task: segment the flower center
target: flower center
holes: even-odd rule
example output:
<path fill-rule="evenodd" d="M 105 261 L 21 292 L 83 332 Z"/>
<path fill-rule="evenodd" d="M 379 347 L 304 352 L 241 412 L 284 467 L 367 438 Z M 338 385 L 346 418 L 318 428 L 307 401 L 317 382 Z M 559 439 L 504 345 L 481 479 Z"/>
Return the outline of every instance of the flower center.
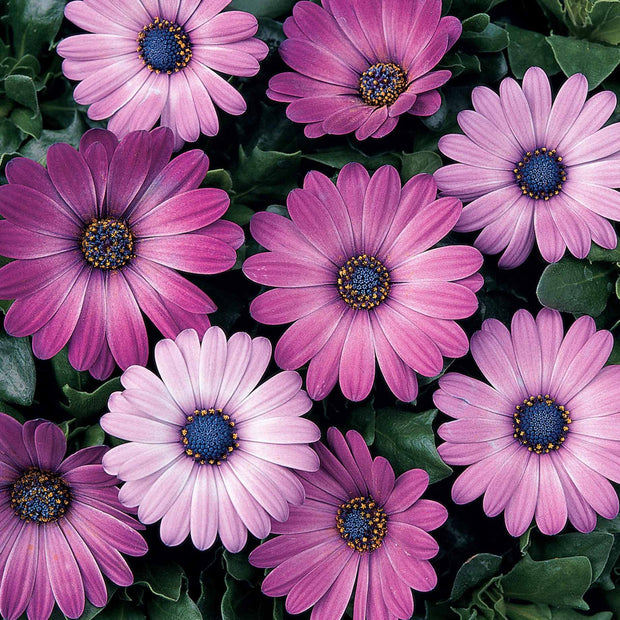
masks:
<path fill-rule="evenodd" d="M 513 416 L 514 437 L 530 451 L 534 451 L 538 454 L 548 453 L 552 450 L 558 450 L 566 439 L 571 422 L 570 413 L 564 406 L 555 404 L 553 399 L 548 395 L 543 396 L 539 395 L 536 397 L 532 396 L 521 404 L 516 406 L 516 410 Z"/>
<path fill-rule="evenodd" d="M 134 250 L 134 236 L 127 224 L 112 218 L 106 218 L 92 221 L 85 230 L 82 237 L 81 248 L 86 261 L 94 267 L 102 269 L 117 269 L 126 265 L 135 257 Z"/>
<path fill-rule="evenodd" d="M 220 465 L 238 445 L 238 436 L 234 429 L 235 423 L 227 414 L 223 414 L 221 409 L 196 409 L 192 415 L 187 416 L 187 423 L 181 430 L 182 441 L 186 454 L 194 459 L 202 465 L 206 463 Z"/>
<path fill-rule="evenodd" d="M 39 523 L 49 523 L 54 522 L 63 517 L 72 498 L 68 486 L 58 474 L 32 467 L 25 472 L 11 487 L 11 508 L 23 521 Z"/>
<path fill-rule="evenodd" d="M 186 32 L 177 23 L 156 17 L 154 21 L 144 27 L 137 37 L 138 45 L 137 51 L 139 56 L 151 71 L 171 73 L 177 72 L 186 67 L 192 56 L 190 40 Z"/>
<path fill-rule="evenodd" d="M 336 517 L 336 524 L 338 531 L 349 547 L 361 553 L 373 551 L 380 547 L 387 530 L 387 516 L 382 508 L 378 507 L 371 495 L 353 498 L 339 507 Z"/>
<path fill-rule="evenodd" d="M 369 310 L 377 306 L 387 298 L 390 290 L 390 278 L 388 270 L 379 260 L 374 257 L 364 254 L 349 259 L 339 270 L 337 279 L 338 291 L 346 303 L 355 310 L 363 309 Z"/>
<path fill-rule="evenodd" d="M 365 71 L 361 75 L 359 83 L 359 92 L 362 100 L 369 105 L 379 107 L 393 104 L 407 87 L 407 81 L 405 73 L 401 67 L 393 63 L 376 63 L 371 66 Z"/>
<path fill-rule="evenodd" d="M 543 147 L 532 152 L 527 152 L 513 170 L 516 182 L 524 194 L 537 200 L 541 198 L 548 200 L 559 193 L 566 178 L 566 172 L 562 157 L 557 155 L 555 151 Z"/>

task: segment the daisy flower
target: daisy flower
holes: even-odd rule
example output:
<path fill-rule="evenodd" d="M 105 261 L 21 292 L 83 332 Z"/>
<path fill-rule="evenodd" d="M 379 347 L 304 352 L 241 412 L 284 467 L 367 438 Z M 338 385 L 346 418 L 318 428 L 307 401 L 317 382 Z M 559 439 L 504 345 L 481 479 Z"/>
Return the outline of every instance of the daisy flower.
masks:
<path fill-rule="evenodd" d="M 371 2 L 364 0 L 322 0 L 322 6 L 306 1 L 296 2 L 291 16 L 283 24 L 287 38 L 280 47 L 280 55 L 293 71 L 276 75 L 269 82 L 268 96 L 275 101 L 288 103 L 287 116 L 293 121 L 306 124 L 305 135 L 314 138 L 327 134 L 346 134 L 354 131 L 358 140 L 383 137 L 392 131 L 403 113 L 419 116 L 430 116 L 440 108 L 441 98 L 437 89 L 450 78 L 452 72 L 445 70 L 431 71 L 460 36 L 462 24 L 454 17 L 441 17 L 441 0 L 378 0 Z"/>
<path fill-rule="evenodd" d="M 280 368 L 295 369 L 308 362 L 307 388 L 311 398 L 322 400 L 338 381 L 346 398 L 359 402 L 369 394 L 375 378 L 375 356 L 388 386 L 399 399 L 411 402 L 417 395 L 416 373 L 435 377 L 443 368 L 443 356 L 458 358 L 468 351 L 468 339 L 454 320 L 471 316 L 477 308 L 476 292 L 482 284 L 482 277 L 476 273 L 483 261 L 478 250 L 465 246 L 447 246 L 430 249 L 452 229 L 461 212 L 461 203 L 455 198 L 436 199 L 436 186 L 431 175 L 416 175 L 402 189 L 397 169 L 385 165 L 372 176 L 356 162 L 342 168 L 336 186 L 322 173 L 309 172 L 302 188 L 290 192 L 287 202 L 291 219 L 269 212 L 258 213 L 251 219 L 251 234 L 269 252 L 257 254 L 244 261 L 243 272 L 253 281 L 278 288 L 263 293 L 252 302 L 250 309 L 253 319 L 266 324 L 293 323 L 277 344 L 274 357 Z"/>
<path fill-rule="evenodd" d="M 238 76 L 254 76 L 259 70 L 259 60 L 264 59 L 268 51 L 267 45 L 254 37 L 259 24 L 253 15 L 239 11 L 221 12 L 231 0 L 86 0 L 69 2 L 64 11 L 68 20 L 91 33 L 68 37 L 58 45 L 58 52 L 64 59 L 62 69 L 67 78 L 80 81 L 74 92 L 76 103 L 90 106 L 87 114 L 94 120 L 110 119 L 107 127 L 121 138 L 134 130 L 150 130 L 160 118 L 161 125 L 170 128 L 174 134 L 176 151 L 185 143 L 196 141 L 201 133 L 210 136 L 217 134 L 219 127 L 216 106 L 233 115 L 245 113 L 246 104 L 242 96 L 220 73 Z"/>
<path fill-rule="evenodd" d="M 564 527 L 567 519 L 581 532 L 591 532 L 595 527 L 597 513 L 610 520 L 618 514 L 618 495 L 609 481 L 620 482 L 620 365 L 604 366 L 613 348 L 613 337 L 607 330 L 596 331 L 594 320 L 588 316 L 579 317 L 564 336 L 561 315 L 555 310 L 543 309 L 535 319 L 526 310 L 519 310 L 512 319 L 511 331 L 495 319 L 487 319 L 471 339 L 472 356 L 490 384 L 456 373 L 450 373 L 441 378 L 434 400 L 437 407 L 456 420 L 442 425 L 437 432 L 446 442 L 438 448 L 445 463 L 468 466 L 453 485 L 452 498 L 458 504 L 469 503 L 484 493 L 483 509 L 489 517 L 504 513 L 507 530 L 513 536 L 522 535 L 535 517 L 537 526 L 545 534 L 556 534 Z"/>
<path fill-rule="evenodd" d="M 447 520 L 447 510 L 439 503 L 419 498 L 428 486 L 429 475 L 421 469 L 411 469 L 396 479 L 390 463 L 380 455 L 373 460 L 361 435 L 350 430 L 345 437 L 335 428 L 329 428 L 328 435 L 329 449 L 321 443 L 314 444 L 322 465 L 317 472 L 300 474 L 306 494 L 306 502 L 301 506 L 292 508 L 289 520 L 283 523 L 274 523 L 273 532 L 280 535 L 259 546 L 249 556 L 250 563 L 260 568 L 274 568 L 264 580 L 262 590 L 266 595 L 274 597 L 287 595 L 286 610 L 294 615 L 313 607 L 311 619 L 337 620 L 343 616 L 355 585 L 353 616 L 355 620 L 366 618 L 410 618 L 415 610 L 411 589 L 424 592 L 436 587 L 437 577 L 429 561 L 438 553 L 438 544 L 427 532 L 436 529 Z"/>
<path fill-rule="evenodd" d="M 32 334 L 33 353 L 42 360 L 53 356 L 68 343 L 69 362 L 78 370 L 87 370 L 99 380 L 111 375 L 115 362 L 124 369 L 133 364 L 145 364 L 148 357 L 148 341 L 141 308 L 165 336 L 174 337 L 183 328 L 194 327 L 202 332 L 210 325 L 206 314 L 217 309 L 209 297 L 175 270 L 212 275 L 231 268 L 236 261 L 236 249 L 244 242 L 241 227 L 219 219 L 226 211 L 230 200 L 224 191 L 211 188 L 197 189 L 208 170 L 208 157 L 200 150 L 189 151 L 169 162 L 173 142 L 170 130 L 161 128 L 150 132 L 134 131 L 120 142 L 109 130 L 90 129 L 81 139 L 79 153 L 67 144 L 54 144 L 47 152 L 47 169 L 27 158 L 13 158 L 5 168 L 9 184 L 0 187 L 0 241 L 0 255 L 17 259 L 0 269 L 0 299 L 15 299 L 5 318 L 4 327 L 9 334 L 20 337 Z"/>
<path fill-rule="evenodd" d="M 319 429 L 310 421 L 300 417 L 311 409 L 311 401 L 301 387 L 301 379 L 297 372 L 282 372 L 256 387 L 271 360 L 271 345 L 266 338 L 250 338 L 246 332 L 235 333 L 228 341 L 220 327 L 211 327 L 200 341 L 195 330 L 184 330 L 173 340 L 162 340 L 155 346 L 155 360 L 161 378 L 141 366 L 130 367 L 120 379 L 126 390 L 112 394 L 109 401 L 110 412 L 101 417 L 101 425 L 107 433 L 130 442 L 111 449 L 104 458 L 104 469 L 125 481 L 119 496 L 124 505 L 137 508 L 138 519 L 148 525 L 161 519 L 160 534 L 165 545 L 178 545 L 190 534 L 194 545 L 201 550 L 210 548 L 218 533 L 225 548 L 236 553 L 245 546 L 248 530 L 259 539 L 271 532 L 272 520 L 285 521 L 289 515 L 289 504 L 301 504 L 305 498 L 303 486 L 292 470 L 315 471 L 319 465 L 317 454 L 307 445 L 320 437 Z"/>
<path fill-rule="evenodd" d="M 58 426 L 41 419 L 27 421 L 23 426 L 13 418 L 0 412 L 0 613 L 5 620 L 17 620 L 25 611 L 29 620 L 48 620 L 56 602 L 64 615 L 75 619 L 84 612 L 85 598 L 98 608 L 107 604 L 107 593 L 103 575 L 121 587 L 133 584 L 133 575 L 121 553 L 139 557 L 147 552 L 147 544 L 136 530 L 144 528 L 125 512 L 118 499 L 117 479 L 105 472 L 101 464 L 102 457 L 108 448 L 103 446 L 86 448 L 64 458 L 67 446 L 65 436 Z"/>
<path fill-rule="evenodd" d="M 458 122 L 465 135 L 451 134 L 440 138 L 439 147 L 444 154 L 461 163 L 445 166 L 434 173 L 440 191 L 470 202 L 464 209 L 455 229 L 463 233 L 483 229 L 474 244 L 484 253 L 494 254 L 505 250 L 499 261 L 500 267 L 513 268 L 523 263 L 532 250 L 535 239 L 544 260 L 555 263 L 562 257 L 567 246 L 570 253 L 581 259 L 588 254 L 592 241 L 605 248 L 616 248 L 617 238 L 613 227 L 607 219 L 620 220 L 620 194 L 612 188 L 620 188 L 620 122 L 603 127 L 616 108 L 616 96 L 610 91 L 600 92 L 586 101 L 588 85 L 584 74 L 574 74 L 565 82 L 553 102 L 548 78 L 542 69 L 533 66 L 526 72 L 521 88 L 512 77 L 501 81 L 499 96 L 486 87 L 476 87 L 471 94 L 475 111 L 466 110 L 459 113 Z"/>

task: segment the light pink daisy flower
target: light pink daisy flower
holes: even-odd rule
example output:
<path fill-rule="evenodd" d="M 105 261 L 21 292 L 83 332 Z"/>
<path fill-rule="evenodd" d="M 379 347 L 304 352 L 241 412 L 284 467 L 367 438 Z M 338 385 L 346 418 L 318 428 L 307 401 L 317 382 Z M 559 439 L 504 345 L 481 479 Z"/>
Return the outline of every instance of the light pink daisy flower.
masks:
<path fill-rule="evenodd" d="M 436 199 L 436 185 L 431 175 L 416 175 L 402 187 L 397 170 L 383 165 L 371 178 L 361 164 L 351 163 L 342 168 L 335 186 L 324 174 L 312 171 L 305 177 L 303 189 L 292 190 L 286 203 L 292 220 L 270 212 L 257 213 L 250 222 L 253 237 L 269 251 L 251 256 L 244 262 L 243 271 L 253 281 L 276 288 L 259 295 L 249 307 L 253 318 L 268 325 L 293 322 L 276 346 L 275 361 L 283 369 L 296 369 L 308 362 L 307 388 L 311 397 L 320 401 L 330 392 L 338 380 L 346 398 L 356 401 L 364 399 L 373 387 L 376 358 L 387 384 L 399 400 L 412 401 L 417 395 L 416 373 L 434 377 L 442 371 L 444 356 L 456 358 L 467 354 L 468 338 L 454 320 L 471 316 L 477 308 L 476 292 L 482 284 L 482 276 L 477 273 L 483 258 L 476 249 L 465 245 L 431 248 L 451 231 L 461 212 L 461 203 L 455 198 Z"/>
<path fill-rule="evenodd" d="M 469 466 L 455 481 L 452 491 L 453 500 L 459 504 L 470 502 L 484 493 L 483 509 L 489 517 L 504 512 L 506 527 L 511 535 L 518 536 L 525 532 L 534 517 L 539 528 L 545 534 L 557 534 L 565 525 L 567 517 L 578 531 L 587 532 L 594 530 L 598 514 L 608 519 L 615 518 L 619 509 L 618 495 L 609 481 L 620 482 L 620 365 L 604 366 L 613 348 L 613 336 L 606 330 L 597 331 L 593 319 L 586 316 L 579 318 L 564 335 L 561 317 L 556 310 L 543 309 L 535 319 L 526 310 L 520 310 L 513 316 L 511 332 L 497 320 L 489 319 L 471 338 L 471 350 L 475 361 L 490 385 L 458 373 L 450 373 L 441 378 L 434 400 L 437 407 L 457 420 L 442 425 L 437 432 L 446 442 L 437 449 L 448 464 Z"/>
<path fill-rule="evenodd" d="M 114 448 L 104 457 L 104 468 L 126 482 L 118 495 L 124 505 L 138 508 L 138 518 L 148 525 L 161 519 L 160 534 L 165 545 L 178 545 L 190 534 L 195 547 L 204 550 L 212 545 L 218 533 L 224 546 L 231 552 L 239 552 L 245 544 L 248 530 L 259 539 L 271 532 L 272 520 L 285 521 L 289 515 L 289 503 L 297 505 L 304 501 L 304 488 L 292 470 L 315 471 L 319 465 L 318 456 L 308 445 L 320 437 L 319 429 L 310 421 L 300 417 L 311 408 L 311 401 L 301 387 L 301 377 L 295 372 L 282 372 L 256 387 L 271 360 L 271 344 L 263 337 L 252 339 L 244 332 L 235 333 L 228 341 L 220 327 L 211 327 L 205 334 L 201 343 L 195 330 L 185 330 L 174 340 L 162 340 L 155 346 L 155 359 L 161 379 L 144 367 L 132 366 L 120 377 L 125 390 L 111 395 L 109 402 L 110 411 L 101 418 L 105 432 L 130 442 Z"/>
<path fill-rule="evenodd" d="M 380 455 L 373 460 L 361 435 L 351 430 L 344 436 L 334 427 L 328 429 L 328 441 L 331 451 L 321 443 L 315 444 L 322 466 L 316 473 L 300 474 L 306 494 L 306 502 L 301 506 L 291 508 L 290 518 L 285 523 L 274 523 L 273 532 L 281 535 L 261 545 L 250 554 L 250 563 L 261 568 L 274 568 L 264 580 L 261 591 L 272 597 L 287 595 L 286 610 L 295 615 L 312 607 L 311 620 L 339 620 L 344 614 L 355 585 L 353 620 L 374 619 L 410 619 L 415 608 L 411 589 L 424 592 L 432 590 L 437 585 L 437 577 L 429 560 L 438 553 L 438 544 L 428 532 L 441 526 L 447 519 L 447 510 L 440 503 L 419 498 L 428 487 L 429 475 L 421 469 L 408 470 L 396 479 L 390 463 Z"/>
<path fill-rule="evenodd" d="M 513 268 L 524 262 L 536 241 L 544 260 L 556 263 L 567 249 L 576 257 L 583 258 L 588 254 L 592 241 L 605 248 L 616 248 L 617 238 L 613 227 L 607 219 L 620 220 L 620 194 L 612 188 L 620 188 L 620 122 L 603 127 L 616 107 L 616 96 L 610 91 L 600 92 L 586 101 L 588 86 L 585 75 L 575 74 L 566 81 L 553 102 L 548 78 L 542 69 L 533 66 L 526 72 L 521 88 L 512 77 L 502 80 L 499 96 L 486 87 L 477 87 L 471 92 L 474 109 L 459 112 L 458 122 L 465 135 L 451 134 L 440 138 L 439 147 L 444 154 L 461 163 L 445 166 L 434 173 L 438 186 L 444 193 L 471 202 L 464 209 L 455 229 L 463 233 L 483 229 L 474 245 L 490 255 L 505 250 L 498 263 L 502 268 Z"/>
<path fill-rule="evenodd" d="M 73 92 L 76 102 L 89 106 L 88 115 L 95 120 L 110 118 L 108 128 L 121 137 L 134 130 L 152 128 L 159 118 L 162 125 L 173 129 L 177 151 L 185 142 L 196 142 L 201 132 L 210 137 L 218 133 L 219 125 L 215 105 L 234 116 L 245 112 L 246 104 L 242 96 L 220 73 L 238 76 L 254 76 L 259 70 L 259 61 L 265 58 L 269 47 L 254 37 L 259 24 L 253 15 L 239 11 L 221 12 L 231 0 L 76 0 L 66 4 L 65 17 L 91 34 L 70 36 L 59 44 L 58 53 L 65 59 L 62 66 L 64 74 L 70 79 L 82 81 Z"/>
<path fill-rule="evenodd" d="M 445 70 L 431 71 L 459 37 L 462 29 L 459 20 L 450 16 L 441 18 L 442 2 L 436 0 L 322 0 L 322 7 L 307 1 L 296 2 L 293 13 L 284 23 L 284 31 L 288 38 L 280 47 L 281 58 L 295 71 L 278 74 L 271 79 L 267 93 L 272 100 L 289 103 L 286 115 L 295 122 L 306 123 L 305 135 L 312 138 L 328 134 L 346 134 L 354 131 L 358 140 L 384 137 L 396 127 L 400 115 L 428 116 L 436 112 L 442 103 L 437 89 L 450 78 L 452 72 Z"/>

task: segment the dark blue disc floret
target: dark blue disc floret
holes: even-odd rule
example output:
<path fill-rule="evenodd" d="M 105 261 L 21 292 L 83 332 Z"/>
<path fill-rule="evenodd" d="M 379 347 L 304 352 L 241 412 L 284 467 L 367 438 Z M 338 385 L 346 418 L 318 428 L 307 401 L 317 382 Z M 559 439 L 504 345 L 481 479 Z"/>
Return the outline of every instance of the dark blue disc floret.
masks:
<path fill-rule="evenodd" d="M 68 486 L 58 474 L 32 467 L 22 474 L 11 487 L 11 506 L 14 512 L 23 520 L 40 524 L 55 522 L 64 515 L 71 500 L 71 495 Z"/>
<path fill-rule="evenodd" d="M 362 309 L 369 310 L 379 305 L 388 297 L 390 289 L 390 278 L 388 270 L 377 258 L 364 254 L 350 258 L 339 270 L 337 280 L 338 289 L 345 302 L 354 309 L 358 310 Z"/>
<path fill-rule="evenodd" d="M 566 439 L 571 422 L 570 413 L 561 405 L 557 405 L 549 395 L 540 395 L 524 400 L 522 405 L 517 405 L 513 418 L 514 437 L 529 450 L 539 454 L 548 453 L 553 450 L 558 450 Z"/>
<path fill-rule="evenodd" d="M 153 22 L 144 27 L 138 35 L 138 44 L 137 53 L 149 69 L 157 73 L 164 72 L 169 74 L 177 72 L 186 67 L 192 57 L 191 44 L 188 36 L 181 26 L 173 22 L 156 17 Z"/>
<path fill-rule="evenodd" d="M 513 171 L 517 185 L 521 188 L 523 194 L 535 199 L 541 199 L 548 200 L 559 193 L 566 178 L 566 172 L 562 157 L 557 155 L 556 151 L 543 147 L 532 152 L 527 152 L 517 164 Z"/>
<path fill-rule="evenodd" d="M 235 430 L 235 423 L 228 415 L 223 413 L 221 409 L 207 409 L 195 410 L 193 415 L 187 416 L 187 424 L 181 429 L 181 438 L 186 454 L 201 464 L 206 463 L 220 465 L 238 445 L 238 436 Z"/>
<path fill-rule="evenodd" d="M 361 99 L 367 104 L 372 106 L 379 107 L 386 105 L 392 105 L 407 87 L 407 81 L 405 72 L 400 66 L 390 62 L 386 63 L 381 62 L 372 65 L 367 70 L 362 73 L 359 84 L 359 91 Z"/>
<path fill-rule="evenodd" d="M 134 248 L 134 236 L 127 223 L 111 218 L 92 220 L 83 233 L 81 243 L 81 249 L 86 260 L 91 266 L 106 270 L 124 267 L 135 257 Z"/>
<path fill-rule="evenodd" d="M 383 508 L 379 507 L 373 498 L 369 496 L 356 497 L 341 505 L 337 511 L 336 524 L 338 531 L 349 547 L 361 553 L 373 551 L 380 547 L 387 530 L 387 516 Z"/>

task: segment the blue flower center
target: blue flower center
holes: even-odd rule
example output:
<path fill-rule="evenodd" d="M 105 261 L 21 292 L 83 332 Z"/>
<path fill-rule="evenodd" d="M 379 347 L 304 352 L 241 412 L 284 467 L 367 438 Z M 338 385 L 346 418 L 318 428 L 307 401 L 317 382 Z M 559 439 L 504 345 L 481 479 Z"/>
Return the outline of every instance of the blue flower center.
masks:
<path fill-rule="evenodd" d="M 359 91 L 361 99 L 367 104 L 371 106 L 379 107 L 393 104 L 407 87 L 407 81 L 405 72 L 401 67 L 393 63 L 376 63 L 371 66 L 365 71 L 361 75 L 359 83 Z"/>
<path fill-rule="evenodd" d="M 135 257 L 134 250 L 134 237 L 128 225 L 121 221 L 111 218 L 105 218 L 92 221 L 84 231 L 81 243 L 81 249 L 86 260 L 91 266 L 107 270 L 120 268 L 126 265 Z"/>
<path fill-rule="evenodd" d="M 539 454 L 548 453 L 553 450 L 558 450 L 565 440 L 569 430 L 569 426 L 572 422 L 569 411 L 562 405 L 557 405 L 549 395 L 535 397 L 533 396 L 516 406 L 516 410 L 513 416 L 514 437 L 529 450 Z"/>
<path fill-rule="evenodd" d="M 235 430 L 235 423 L 228 415 L 223 413 L 221 409 L 209 409 L 196 409 L 193 414 L 187 417 L 187 424 L 181 429 L 181 438 L 186 454 L 202 465 L 206 463 L 220 465 L 238 445 L 238 436 Z"/>
<path fill-rule="evenodd" d="M 527 152 L 513 170 L 515 181 L 524 194 L 536 199 L 548 200 L 559 193 L 566 178 L 566 170 L 562 163 L 563 158 L 557 155 L 556 151 L 543 147 L 532 152 Z"/>
<path fill-rule="evenodd" d="M 339 507 L 336 517 L 336 526 L 342 538 L 346 541 L 347 545 L 361 553 L 373 551 L 380 547 L 387 530 L 387 517 L 383 509 L 377 505 L 371 495 L 353 498 Z"/>
<path fill-rule="evenodd" d="M 49 523 L 57 521 L 64 515 L 71 500 L 71 495 L 68 486 L 58 474 L 36 468 L 30 468 L 11 486 L 11 506 L 14 512 L 24 521 L 38 523 Z"/>
<path fill-rule="evenodd" d="M 387 298 L 390 290 L 390 278 L 388 270 L 379 260 L 374 257 L 363 254 L 350 259 L 338 270 L 337 284 L 340 295 L 351 308 L 358 310 L 362 309 L 369 310 L 377 306 Z"/>
<path fill-rule="evenodd" d="M 169 74 L 177 72 L 186 67 L 192 56 L 190 40 L 183 28 L 174 22 L 156 17 L 154 21 L 143 28 L 139 34 L 137 40 L 139 44 L 137 50 L 139 56 L 151 71 L 158 73 L 165 72 Z"/>

